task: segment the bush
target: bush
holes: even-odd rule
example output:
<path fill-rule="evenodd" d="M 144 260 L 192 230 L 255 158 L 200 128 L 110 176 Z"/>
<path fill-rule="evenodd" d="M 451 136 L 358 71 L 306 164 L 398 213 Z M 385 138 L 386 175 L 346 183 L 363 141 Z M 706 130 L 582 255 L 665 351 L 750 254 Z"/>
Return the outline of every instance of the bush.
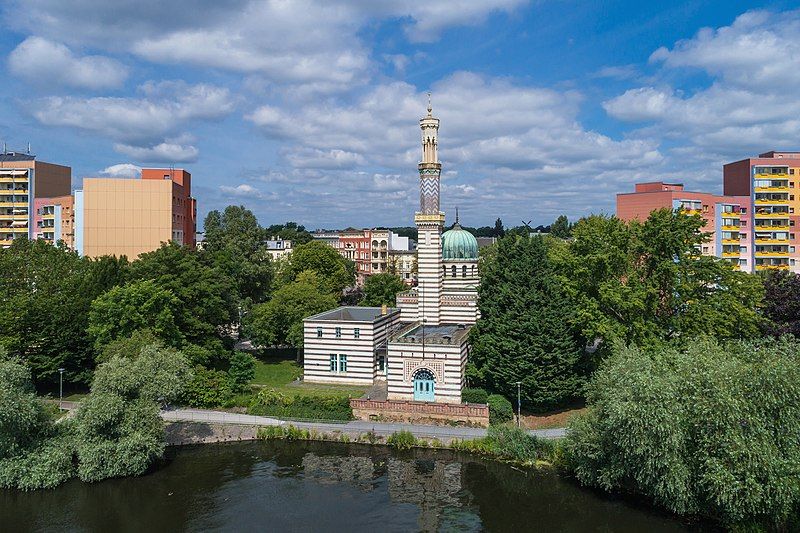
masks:
<path fill-rule="evenodd" d="M 248 384 L 252 381 L 255 376 L 255 371 L 256 361 L 253 356 L 245 352 L 237 351 L 231 356 L 228 374 L 234 389 L 239 392 L 247 389 Z"/>
<path fill-rule="evenodd" d="M 510 401 L 503 396 L 494 394 L 488 396 L 487 401 L 490 417 L 490 425 L 499 424 L 513 420 L 514 416 L 513 406 Z"/>
<path fill-rule="evenodd" d="M 517 427 L 499 426 L 491 426 L 488 431 L 487 441 L 490 450 L 493 454 L 502 458 L 522 463 L 533 463 L 537 460 L 549 459 L 553 455 L 554 447 L 553 442 L 538 438 Z"/>
<path fill-rule="evenodd" d="M 334 420 L 352 420 L 352 410 L 350 406 L 349 397 L 334 397 L 301 395 L 291 396 L 285 395 L 272 389 L 264 389 L 258 393 L 248 409 L 248 414 L 289 418 Z"/>
<path fill-rule="evenodd" d="M 418 444 L 416 437 L 408 430 L 401 430 L 401 431 L 393 433 L 387 438 L 386 444 L 401 450 L 406 450 L 412 448 Z"/>
<path fill-rule="evenodd" d="M 196 366 L 193 378 L 187 383 L 181 400 L 192 407 L 210 408 L 224 405 L 231 400 L 233 393 L 228 373 L 217 370 L 207 369 L 201 366 Z"/>
<path fill-rule="evenodd" d="M 589 412 L 571 423 L 564 450 L 566 462 L 581 483 L 609 490 L 634 490 L 678 514 L 705 514 L 733 527 L 749 523 L 775 530 L 785 526 L 800 506 L 800 439 L 800 344 L 786 339 L 777 342 L 733 343 L 722 345 L 710 340 L 688 341 L 686 349 L 662 348 L 657 352 L 619 346 L 597 372 L 589 388 Z"/>
<path fill-rule="evenodd" d="M 462 402 L 467 403 L 486 404 L 488 399 L 488 395 L 487 391 L 481 388 L 465 388 L 462 392 Z"/>

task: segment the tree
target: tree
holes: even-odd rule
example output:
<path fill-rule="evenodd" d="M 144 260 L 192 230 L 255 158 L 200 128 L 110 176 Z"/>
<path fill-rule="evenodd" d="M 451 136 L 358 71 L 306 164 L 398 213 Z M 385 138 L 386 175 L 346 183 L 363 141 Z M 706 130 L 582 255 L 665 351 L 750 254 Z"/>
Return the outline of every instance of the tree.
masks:
<path fill-rule="evenodd" d="M 471 359 L 481 377 L 489 388 L 508 397 L 515 397 L 517 392 L 516 382 L 522 382 L 521 395 L 524 402 L 535 409 L 546 409 L 566 404 L 581 396 L 587 373 L 587 366 L 584 360 L 584 343 L 575 324 L 575 303 L 563 288 L 549 259 L 545 241 L 539 237 L 520 237 L 512 235 L 498 241 L 493 254 L 482 262 L 482 277 L 478 292 L 481 317 L 471 331 L 472 345 Z"/>
<path fill-rule="evenodd" d="M 609 490 L 636 491 L 678 514 L 702 514 L 721 521 L 733 530 L 762 528 L 732 526 L 761 524 L 764 530 L 782 530 L 800 503 L 800 484 L 796 483 L 800 464 L 800 364 L 800 346 L 793 340 L 719 343 L 708 338 L 691 340 L 678 349 L 666 346 L 646 350 L 618 345 L 595 375 L 588 391 L 588 413 L 570 424 L 565 447 L 566 462 L 581 483 Z"/>
<path fill-rule="evenodd" d="M 317 274 L 322 284 L 323 289 L 339 297 L 345 288 L 351 286 L 355 283 L 355 266 L 353 262 L 342 257 L 335 249 L 324 243 L 317 241 L 312 241 L 296 247 L 289 258 L 286 273 L 286 282 L 295 280 L 301 272 L 311 271 Z"/>
<path fill-rule="evenodd" d="M 243 391 L 247 390 L 247 386 L 255 376 L 255 371 L 256 361 L 253 356 L 245 352 L 238 351 L 233 354 L 230 360 L 230 365 L 228 371 L 229 377 L 234 388 L 238 391 Z"/>
<path fill-rule="evenodd" d="M 246 325 L 246 329 L 251 339 L 259 346 L 271 346 L 288 345 L 299 347 L 303 346 L 303 327 L 302 320 L 307 317 L 334 308 L 337 304 L 337 298 L 325 290 L 324 283 L 318 274 L 311 270 L 300 274 L 295 281 L 278 289 L 270 301 L 254 306 Z"/>
<path fill-rule="evenodd" d="M 175 323 L 175 318 L 180 302 L 172 293 L 157 286 L 150 279 L 115 287 L 92 302 L 90 311 L 88 332 L 94 340 L 95 348 L 100 351 L 108 342 L 121 338 L 127 338 L 137 330 L 147 329 L 171 346 L 180 346 L 183 340 L 182 336 Z"/>
<path fill-rule="evenodd" d="M 759 278 L 735 271 L 730 263 L 700 254 L 699 249 L 709 236 L 701 231 L 702 218 L 664 209 L 654 211 L 646 221 L 626 223 L 614 217 L 593 216 L 582 219 L 573 227 L 573 238 L 562 246 L 553 246 L 552 257 L 561 275 L 562 282 L 577 302 L 576 315 L 585 338 L 599 343 L 601 355 L 616 341 L 644 345 L 666 339 L 690 338 L 696 334 L 707 333 L 720 338 L 748 338 L 757 334 L 760 327 L 759 309 L 763 293 Z"/>
<path fill-rule="evenodd" d="M 67 382 L 90 382 L 94 365 L 90 339 L 87 333 L 90 304 L 101 293 L 116 282 L 116 275 L 99 276 L 99 267 L 107 263 L 86 260 L 62 246 L 54 246 L 39 240 L 16 239 L 10 248 L 0 250 L 0 325 L 0 344 L 6 347 L 11 355 L 20 357 L 31 370 L 36 384 L 58 384 L 60 367 L 65 369 L 64 377 Z M 107 281 L 96 284 L 100 276 Z"/>
<path fill-rule="evenodd" d="M 396 306 L 396 294 L 407 289 L 403 281 L 399 276 L 389 273 L 382 273 L 367 277 L 364 286 L 364 298 L 359 305 L 366 306 L 380 306 L 385 304 L 389 306 Z"/>
<path fill-rule="evenodd" d="M 196 252 L 173 243 L 164 244 L 157 250 L 140 255 L 139 259 L 130 265 L 130 275 L 133 280 L 150 280 L 158 287 L 173 294 L 181 304 L 176 307 L 175 323 L 188 342 L 204 346 L 214 345 L 219 342 L 221 328 L 236 322 L 238 318 L 235 295 L 235 285 L 230 277 L 219 269 L 204 263 Z"/>
<path fill-rule="evenodd" d="M 213 265 L 230 276 L 236 285 L 240 305 L 247 309 L 253 303 L 258 303 L 267 300 L 273 277 L 273 268 L 265 241 L 268 233 L 259 225 L 254 213 L 242 206 L 228 206 L 221 215 L 217 210 L 209 212 L 205 220 L 205 247 L 203 253 L 209 256 Z"/>
<path fill-rule="evenodd" d="M 768 321 L 765 325 L 766 332 L 777 337 L 786 334 L 791 334 L 800 339 L 800 276 L 796 273 L 785 271 L 773 271 L 766 274 L 764 278 L 765 295 L 763 312 Z"/>
<path fill-rule="evenodd" d="M 492 237 L 493 236 L 497 238 L 501 238 L 506 235 L 505 234 L 505 230 L 501 219 L 497 218 L 495 222 L 493 233 Z"/>
<path fill-rule="evenodd" d="M 280 237 L 281 239 L 293 241 L 292 242 L 294 246 L 307 243 L 312 241 L 313 237 L 311 233 L 307 231 L 303 225 L 299 225 L 295 222 L 287 222 L 281 225 L 280 224 L 272 225 L 265 230 L 268 237 Z"/>
<path fill-rule="evenodd" d="M 565 215 L 560 215 L 550 227 L 550 235 L 557 238 L 566 239 L 571 236 L 571 226 L 568 219 Z"/>

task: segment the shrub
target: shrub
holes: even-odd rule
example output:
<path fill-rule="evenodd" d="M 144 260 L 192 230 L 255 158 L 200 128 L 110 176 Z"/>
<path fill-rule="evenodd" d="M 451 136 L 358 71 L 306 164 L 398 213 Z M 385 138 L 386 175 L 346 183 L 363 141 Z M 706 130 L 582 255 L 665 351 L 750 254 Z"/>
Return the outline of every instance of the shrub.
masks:
<path fill-rule="evenodd" d="M 233 388 L 237 391 L 241 391 L 246 390 L 248 384 L 255 376 L 255 371 L 256 361 L 253 356 L 245 352 L 237 351 L 230 357 L 230 366 L 228 372 Z"/>
<path fill-rule="evenodd" d="M 504 426 L 491 426 L 488 431 L 487 441 L 491 452 L 495 455 L 514 461 L 524 463 L 532 463 L 538 460 L 549 459 L 553 453 L 554 447 L 551 441 L 538 438 L 519 428 Z"/>
<path fill-rule="evenodd" d="M 487 403 L 488 395 L 487 391 L 481 388 L 465 388 L 462 392 L 462 403 L 470 403 L 485 404 Z"/>
<path fill-rule="evenodd" d="M 291 396 L 285 395 L 272 389 L 264 389 L 258 393 L 248 409 L 248 414 L 289 418 L 333 420 L 352 420 L 352 412 L 348 397 L 336 397 L 301 395 Z"/>
<path fill-rule="evenodd" d="M 207 369 L 201 366 L 196 366 L 193 378 L 187 383 L 182 398 L 185 403 L 193 407 L 210 408 L 225 405 L 232 397 L 233 392 L 231 386 L 229 378 L 226 372 L 211 369 Z"/>
<path fill-rule="evenodd" d="M 800 439 L 800 345 L 785 338 L 781 341 L 719 344 L 710 340 L 689 341 L 684 349 L 662 348 L 657 352 L 619 346 L 597 372 L 588 390 L 589 412 L 571 422 L 564 450 L 566 462 L 581 483 L 609 490 L 635 490 L 678 514 L 704 513 L 730 526 L 761 523 L 767 529 L 783 528 L 800 506 Z"/>
<path fill-rule="evenodd" d="M 393 433 L 387 438 L 386 444 L 401 450 L 405 450 L 410 449 L 418 444 L 416 437 L 408 430 L 401 430 L 401 431 Z"/>
<path fill-rule="evenodd" d="M 494 394 L 488 396 L 487 400 L 490 416 L 490 424 L 500 424 L 514 419 L 514 414 L 513 407 L 510 401 L 503 396 Z"/>

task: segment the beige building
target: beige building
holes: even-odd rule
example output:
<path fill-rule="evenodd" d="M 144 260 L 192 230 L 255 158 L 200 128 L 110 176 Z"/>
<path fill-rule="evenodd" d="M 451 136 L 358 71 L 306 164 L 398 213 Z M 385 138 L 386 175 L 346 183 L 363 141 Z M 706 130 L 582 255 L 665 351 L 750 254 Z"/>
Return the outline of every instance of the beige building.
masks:
<path fill-rule="evenodd" d="M 417 279 L 417 255 L 416 250 L 390 250 L 387 269 L 389 273 L 397 275 L 403 280 L 405 284 L 411 286 L 415 284 Z"/>

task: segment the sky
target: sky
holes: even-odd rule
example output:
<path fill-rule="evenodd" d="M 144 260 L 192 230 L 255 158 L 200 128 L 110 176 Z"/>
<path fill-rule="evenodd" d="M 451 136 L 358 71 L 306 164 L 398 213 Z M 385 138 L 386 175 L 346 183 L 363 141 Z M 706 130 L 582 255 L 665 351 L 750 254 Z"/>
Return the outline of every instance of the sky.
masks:
<path fill-rule="evenodd" d="M 561 213 L 573 219 L 593 213 L 614 214 L 615 193 L 632 191 L 635 182 L 663 180 L 684 183 L 688 189 L 721 192 L 721 164 L 772 150 L 800 150 L 800 3 L 787 1 L 587 2 L 583 0 L 181 0 L 5 0 L 0 8 L 0 139 L 10 149 L 31 149 L 40 160 L 72 166 L 74 189 L 88 176 L 136 177 L 140 167 L 183 167 L 191 172 L 200 221 L 208 211 L 236 203 L 252 210 L 264 226 L 293 220 L 311 229 L 411 225 L 418 200 L 419 124 L 431 91 L 434 114 L 440 118 L 439 153 L 443 165 L 441 203 L 450 224 L 457 205 L 462 223 L 472 226 L 491 225 L 498 216 L 508 225 L 551 223 Z"/>

